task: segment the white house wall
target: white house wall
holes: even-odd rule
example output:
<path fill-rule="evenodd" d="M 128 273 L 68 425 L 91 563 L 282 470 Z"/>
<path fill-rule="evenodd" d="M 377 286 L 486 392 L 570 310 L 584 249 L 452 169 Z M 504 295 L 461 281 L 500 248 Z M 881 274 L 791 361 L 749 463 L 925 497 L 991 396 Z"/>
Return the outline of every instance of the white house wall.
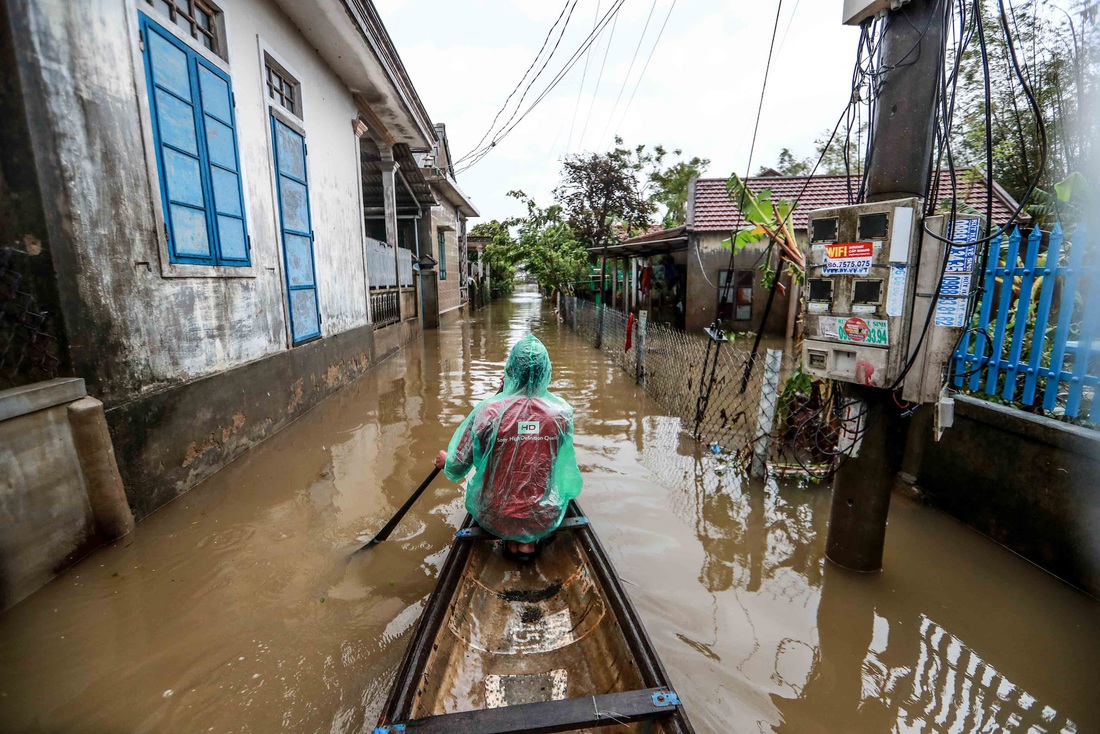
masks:
<path fill-rule="evenodd" d="M 273 188 L 269 119 L 261 79 L 261 42 L 278 54 L 302 83 L 318 288 L 324 337 L 367 323 L 357 147 L 351 124 L 356 111 L 350 94 L 280 10 L 264 0 L 221 0 L 227 37 L 228 67 L 236 100 L 237 130 L 253 264 L 249 277 L 166 277 L 162 274 L 163 224 L 160 195 L 148 145 L 147 93 L 137 36 L 139 8 L 155 19 L 163 18 L 142 0 L 73 3 L 63 0 L 8 0 L 14 36 L 22 39 L 17 55 L 50 230 L 51 246 L 76 370 L 89 378 L 89 390 L 110 404 L 218 372 L 288 349 L 284 285 Z"/>

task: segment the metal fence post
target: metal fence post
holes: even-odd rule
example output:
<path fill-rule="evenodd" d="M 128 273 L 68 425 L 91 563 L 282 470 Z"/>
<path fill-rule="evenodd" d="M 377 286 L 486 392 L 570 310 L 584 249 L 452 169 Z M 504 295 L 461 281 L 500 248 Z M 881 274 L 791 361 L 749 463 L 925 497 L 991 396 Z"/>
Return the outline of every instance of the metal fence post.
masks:
<path fill-rule="evenodd" d="M 645 343 L 647 320 L 648 313 L 644 310 L 639 312 L 639 319 L 637 323 L 637 337 L 635 346 L 636 372 L 636 382 L 640 385 L 644 385 L 645 363 L 645 354 L 646 348 Z"/>
<path fill-rule="evenodd" d="M 757 420 L 758 438 L 754 447 L 751 468 L 752 477 L 763 478 L 766 474 L 766 464 L 769 453 L 771 436 L 778 400 L 778 385 L 783 351 L 775 349 L 767 349 L 763 380 Z"/>
<path fill-rule="evenodd" d="M 598 304 L 597 322 L 597 326 L 595 340 L 595 347 L 598 349 L 602 347 L 602 343 L 604 319 L 604 313 L 606 306 L 602 303 Z"/>

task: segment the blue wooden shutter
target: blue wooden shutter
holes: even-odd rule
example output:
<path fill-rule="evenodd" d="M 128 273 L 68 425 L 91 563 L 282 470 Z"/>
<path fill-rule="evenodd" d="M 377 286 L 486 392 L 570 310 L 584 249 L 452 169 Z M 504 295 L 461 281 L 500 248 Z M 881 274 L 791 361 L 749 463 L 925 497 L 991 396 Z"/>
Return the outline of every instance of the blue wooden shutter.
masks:
<path fill-rule="evenodd" d="M 283 244 L 284 266 L 288 294 L 291 323 L 292 342 L 297 343 L 320 336 L 320 318 L 316 283 L 306 164 L 306 150 L 304 137 L 272 115 L 272 137 L 274 142 L 277 191 L 279 203 L 280 226 Z"/>
<path fill-rule="evenodd" d="M 244 214 L 243 194 L 230 79 L 223 72 L 196 55 L 196 66 L 201 100 L 202 126 L 205 132 L 206 168 L 213 204 L 210 219 L 217 242 L 219 263 L 229 265 L 248 265 L 249 252 Z"/>
<path fill-rule="evenodd" d="M 185 45 L 142 15 L 142 26 L 146 45 L 145 56 L 153 130 L 171 260 L 175 262 L 213 264 L 215 259 L 207 213 L 208 203 L 202 165 L 201 137 L 197 127 L 196 101 L 197 92 L 192 73 L 191 53 Z"/>
<path fill-rule="evenodd" d="M 250 263 L 230 82 L 229 77 L 142 13 L 140 19 L 145 48 L 145 63 L 154 140 L 171 261 L 176 263 L 218 265 L 246 265 Z"/>

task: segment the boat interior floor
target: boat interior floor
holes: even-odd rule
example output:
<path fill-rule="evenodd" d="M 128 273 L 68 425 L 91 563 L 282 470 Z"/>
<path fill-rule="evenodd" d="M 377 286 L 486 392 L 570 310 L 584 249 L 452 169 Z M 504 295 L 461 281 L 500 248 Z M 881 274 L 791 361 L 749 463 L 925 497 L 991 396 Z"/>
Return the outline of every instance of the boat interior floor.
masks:
<path fill-rule="evenodd" d="M 484 539 L 475 542 L 415 694 L 412 710 L 414 718 L 450 713 L 591 696 L 644 689 L 640 673 L 598 580 L 591 572 L 586 553 L 574 532 L 556 532 L 547 538 L 538 558 L 526 565 L 503 557 L 503 541 Z M 649 722 L 615 727 L 613 731 L 648 731 Z M 589 731 L 613 730 L 603 727 Z"/>

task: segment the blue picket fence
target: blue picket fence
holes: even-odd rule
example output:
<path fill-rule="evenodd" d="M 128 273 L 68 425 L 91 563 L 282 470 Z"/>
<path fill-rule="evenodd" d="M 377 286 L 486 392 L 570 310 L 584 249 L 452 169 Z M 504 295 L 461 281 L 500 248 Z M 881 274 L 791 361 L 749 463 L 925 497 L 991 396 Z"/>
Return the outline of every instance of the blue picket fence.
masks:
<path fill-rule="evenodd" d="M 954 354 L 954 386 L 973 393 L 999 397 L 1010 402 L 1031 406 L 1039 405 L 1053 415 L 1100 421 L 1100 279 L 1100 247 L 1095 235 L 1082 224 L 1074 233 L 1072 244 L 1063 235 L 1061 225 L 1054 226 L 1043 248 L 1043 234 L 1037 226 L 1025 239 L 1019 228 L 991 244 L 984 274 L 984 288 L 971 329 L 964 334 Z"/>

